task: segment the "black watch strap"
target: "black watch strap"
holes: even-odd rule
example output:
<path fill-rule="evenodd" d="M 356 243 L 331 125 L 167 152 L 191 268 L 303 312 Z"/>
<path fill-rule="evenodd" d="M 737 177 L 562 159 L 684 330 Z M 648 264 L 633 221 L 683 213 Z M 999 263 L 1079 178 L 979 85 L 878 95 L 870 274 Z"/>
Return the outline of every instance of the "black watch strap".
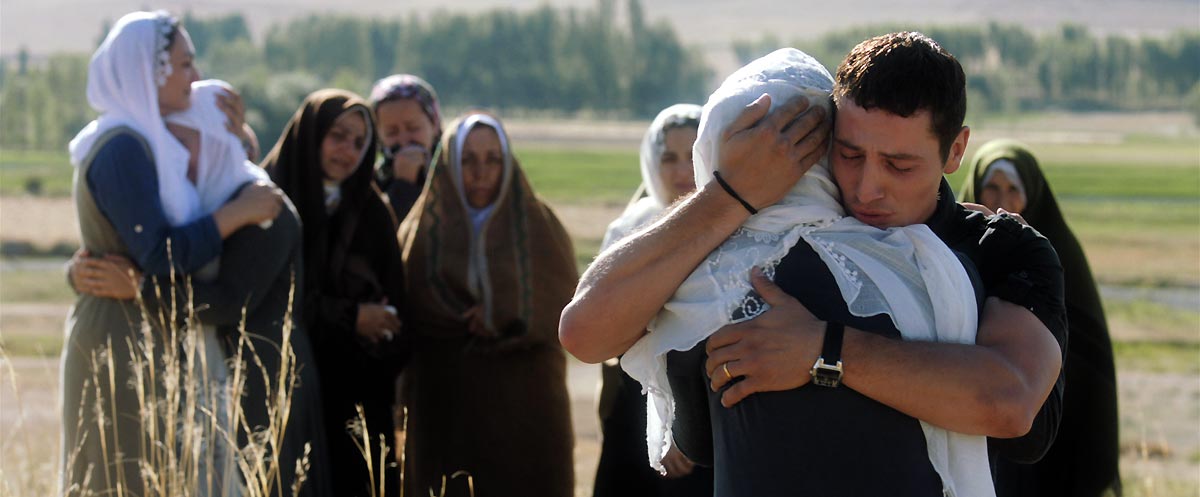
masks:
<path fill-rule="evenodd" d="M 840 323 L 829 321 L 826 326 L 821 356 L 827 364 L 835 364 L 840 362 L 844 333 L 844 325 Z"/>

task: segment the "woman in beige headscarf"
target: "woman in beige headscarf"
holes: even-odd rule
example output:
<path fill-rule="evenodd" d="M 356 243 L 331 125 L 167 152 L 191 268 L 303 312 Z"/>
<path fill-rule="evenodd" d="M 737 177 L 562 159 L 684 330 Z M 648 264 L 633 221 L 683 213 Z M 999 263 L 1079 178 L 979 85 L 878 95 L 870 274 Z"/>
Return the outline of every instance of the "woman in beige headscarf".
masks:
<path fill-rule="evenodd" d="M 504 129 L 494 116 L 473 112 L 449 125 L 426 187 L 400 230 L 408 294 L 408 325 L 414 341 L 412 358 L 401 378 L 401 403 L 408 411 L 404 485 L 407 495 L 426 495 L 432 487 L 437 492 L 447 478 L 446 495 L 467 495 L 468 483 L 452 476 L 461 470 L 469 474 L 477 497 L 526 495 L 566 496 L 573 495 L 572 432 L 565 379 L 567 363 L 557 337 L 557 321 L 578 280 L 571 241 L 553 212 L 534 194 L 513 154 Z"/>

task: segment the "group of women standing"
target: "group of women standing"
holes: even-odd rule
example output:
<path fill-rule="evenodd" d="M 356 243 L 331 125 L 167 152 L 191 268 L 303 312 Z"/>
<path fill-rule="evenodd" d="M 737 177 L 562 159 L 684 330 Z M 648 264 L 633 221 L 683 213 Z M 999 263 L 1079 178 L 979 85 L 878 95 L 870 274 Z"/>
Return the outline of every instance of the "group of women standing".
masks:
<path fill-rule="evenodd" d="M 405 494 L 424 495 L 461 470 L 473 480 L 451 479 L 445 495 L 573 494 L 572 440 L 564 355 L 557 340 L 557 316 L 571 296 L 577 279 L 572 243 L 555 215 L 530 188 L 498 117 L 471 111 L 443 130 L 435 91 L 418 77 L 401 75 L 380 80 L 368 101 L 346 90 L 318 90 L 307 97 L 259 166 L 248 161 L 243 143 L 225 124 L 240 118 L 223 82 L 200 81 L 188 32 L 168 14 L 137 12 L 118 20 L 94 56 L 89 71 L 88 98 L 100 115 L 70 144 L 83 247 L 68 271 L 78 297 L 69 317 L 63 357 L 64 492 L 72 495 L 122 488 L 134 496 L 159 483 L 149 452 L 169 438 L 145 433 L 146 419 L 164 417 L 163 406 L 145 404 L 162 385 L 145 382 L 130 365 L 140 354 L 151 354 L 145 337 L 167 338 L 188 316 L 198 320 L 208 383 L 233 396 L 215 395 L 191 414 L 206 412 L 215 424 L 200 495 L 241 495 L 249 485 L 276 495 L 368 495 L 398 491 L 403 468 Z M 247 461 L 276 461 L 267 485 L 247 475 Z M 407 436 L 397 437 L 397 412 L 408 411 Z M 351 430 L 360 406 L 369 436 Z M 258 443 L 266 453 L 245 453 L 247 443 Z"/>

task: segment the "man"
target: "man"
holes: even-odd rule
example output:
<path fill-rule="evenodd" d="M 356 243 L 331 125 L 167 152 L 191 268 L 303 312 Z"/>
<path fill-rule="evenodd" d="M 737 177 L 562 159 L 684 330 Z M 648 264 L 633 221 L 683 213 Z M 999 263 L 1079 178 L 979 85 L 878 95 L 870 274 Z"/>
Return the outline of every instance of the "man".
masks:
<path fill-rule="evenodd" d="M 1033 231 L 1006 217 L 990 219 L 956 205 L 942 176 L 958 169 L 970 134 L 962 124 L 966 108 L 965 77 L 956 59 L 920 33 L 897 33 L 866 40 L 853 50 L 837 71 L 834 95 L 838 113 L 830 162 L 846 211 L 865 224 L 885 228 L 924 223 L 966 262 L 982 287 L 983 300 L 975 345 L 903 341 L 895 334 L 857 328 L 830 283 L 811 271 L 816 254 L 802 242 L 778 265 L 775 284 L 756 276 L 753 285 L 773 308 L 753 320 L 726 327 L 710 337 L 701 352 L 706 380 L 711 382 L 710 406 L 717 417 L 733 411 L 752 394 L 792 396 L 794 409 L 775 417 L 787 431 L 775 440 L 761 440 L 754 465 L 741 465 L 738 473 L 717 476 L 717 495 L 801 493 L 851 495 L 940 495 L 941 489 L 926 457 L 918 420 L 956 432 L 994 437 L 992 447 L 1004 457 L 1020 461 L 1037 460 L 1053 440 L 1061 397 L 1061 359 L 1066 337 L 1061 268 L 1051 246 Z M 769 103 L 761 99 L 748 107 L 724 133 L 718 168 L 730 191 L 711 181 L 662 220 L 602 254 L 588 270 L 560 322 L 560 338 L 567 349 L 583 361 L 598 362 L 626 351 L 692 270 L 748 218 L 752 209 L 773 205 L 824 154 L 830 126 L 822 111 L 796 99 L 768 113 Z M 676 441 L 687 454 L 705 460 L 703 443 L 692 443 L 696 430 L 683 417 L 698 405 L 677 392 L 681 419 L 676 424 Z M 668 375 L 687 374 L 693 358 L 668 358 Z M 717 432 L 730 425 L 753 418 L 714 419 Z M 807 386 L 816 377 L 840 387 Z M 712 450 L 721 453 L 723 438 L 719 432 Z"/>

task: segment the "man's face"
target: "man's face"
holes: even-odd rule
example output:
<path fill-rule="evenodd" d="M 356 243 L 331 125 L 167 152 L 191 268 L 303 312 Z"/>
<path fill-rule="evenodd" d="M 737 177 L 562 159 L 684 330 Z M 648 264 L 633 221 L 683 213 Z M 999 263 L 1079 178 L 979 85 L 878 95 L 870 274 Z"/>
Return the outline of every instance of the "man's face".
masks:
<path fill-rule="evenodd" d="M 838 106 L 834 129 L 834 143 L 831 158 L 831 168 L 848 214 L 869 225 L 884 228 L 924 223 L 936 209 L 938 192 L 943 174 L 953 173 L 959 167 L 970 131 L 964 127 L 955 141 L 946 160 L 942 160 L 938 140 L 931 128 L 931 112 L 923 109 L 906 118 L 875 108 L 867 111 L 848 98 L 843 98 Z"/>

